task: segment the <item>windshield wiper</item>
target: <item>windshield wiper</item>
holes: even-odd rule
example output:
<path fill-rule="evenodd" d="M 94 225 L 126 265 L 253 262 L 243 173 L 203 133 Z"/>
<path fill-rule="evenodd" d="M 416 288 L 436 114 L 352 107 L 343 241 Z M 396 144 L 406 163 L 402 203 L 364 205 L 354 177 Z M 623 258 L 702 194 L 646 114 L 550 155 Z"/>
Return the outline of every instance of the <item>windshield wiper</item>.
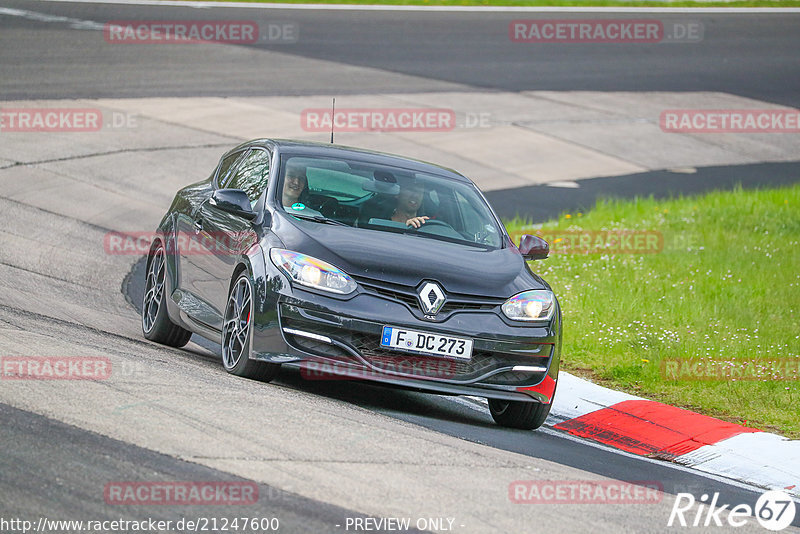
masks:
<path fill-rule="evenodd" d="M 302 219 L 306 220 L 310 220 L 321 223 L 337 225 L 350 227 L 351 226 L 343 222 L 320 215 L 313 215 L 301 214 L 293 213 L 292 216 Z"/>
<path fill-rule="evenodd" d="M 489 250 L 495 248 L 489 245 L 472 241 L 434 234 L 420 232 L 414 231 L 418 229 L 407 228 L 407 229 L 400 232 L 403 235 L 437 240 L 455 244 L 484 249 Z"/>

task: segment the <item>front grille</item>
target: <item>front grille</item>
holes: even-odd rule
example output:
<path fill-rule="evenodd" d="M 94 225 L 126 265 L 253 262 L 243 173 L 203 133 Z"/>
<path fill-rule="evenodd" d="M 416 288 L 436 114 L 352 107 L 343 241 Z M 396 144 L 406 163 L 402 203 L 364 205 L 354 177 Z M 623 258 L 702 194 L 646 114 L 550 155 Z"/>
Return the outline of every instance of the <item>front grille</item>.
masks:
<path fill-rule="evenodd" d="M 357 281 L 361 287 L 371 293 L 403 303 L 415 310 L 419 311 L 416 287 L 388 283 L 356 277 Z M 505 302 L 504 298 L 482 297 L 445 292 L 446 300 L 439 313 L 445 315 L 455 311 L 480 310 L 486 311 L 494 309 Z"/>
<path fill-rule="evenodd" d="M 376 287 L 368 287 L 363 285 L 367 290 L 388 298 L 394 300 L 402 302 L 413 308 L 418 308 L 418 302 L 415 294 L 408 294 L 397 291 Z"/>

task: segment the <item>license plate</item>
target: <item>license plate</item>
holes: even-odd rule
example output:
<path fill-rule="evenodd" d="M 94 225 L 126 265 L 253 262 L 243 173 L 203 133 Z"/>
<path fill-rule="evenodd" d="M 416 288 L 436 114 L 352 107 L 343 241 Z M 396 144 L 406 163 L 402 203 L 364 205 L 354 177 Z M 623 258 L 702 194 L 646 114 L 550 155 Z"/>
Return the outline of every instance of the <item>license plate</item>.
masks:
<path fill-rule="evenodd" d="M 397 327 L 383 326 L 380 346 L 408 352 L 419 353 L 462 359 L 471 359 L 473 340 L 466 338 L 461 338 L 425 332 L 421 332 Z"/>

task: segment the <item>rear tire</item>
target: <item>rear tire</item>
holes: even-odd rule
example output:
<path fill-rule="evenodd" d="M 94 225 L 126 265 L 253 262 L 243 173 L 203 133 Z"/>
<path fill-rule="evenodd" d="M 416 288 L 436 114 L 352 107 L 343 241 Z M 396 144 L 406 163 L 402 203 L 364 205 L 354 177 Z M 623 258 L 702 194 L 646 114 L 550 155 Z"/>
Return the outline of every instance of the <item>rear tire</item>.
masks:
<path fill-rule="evenodd" d="M 488 399 L 490 412 L 495 422 L 501 426 L 529 430 L 537 429 L 544 423 L 549 413 L 552 403 L 552 398 L 550 404 L 545 404 L 537 402 L 515 401 L 508 401 L 493 399 Z"/>
<path fill-rule="evenodd" d="M 145 290 L 142 307 L 142 328 L 145 338 L 155 342 L 173 347 L 182 347 L 188 343 L 192 333 L 171 321 L 168 315 L 165 302 L 166 258 L 163 245 L 159 243 L 157 247 L 149 252 L 146 270 Z"/>
<path fill-rule="evenodd" d="M 252 283 L 247 271 L 243 271 L 232 284 L 225 310 L 221 340 L 223 365 L 226 371 L 234 375 L 267 382 L 273 379 L 280 369 L 281 365 L 249 359 L 252 333 L 253 311 L 253 292 Z"/>

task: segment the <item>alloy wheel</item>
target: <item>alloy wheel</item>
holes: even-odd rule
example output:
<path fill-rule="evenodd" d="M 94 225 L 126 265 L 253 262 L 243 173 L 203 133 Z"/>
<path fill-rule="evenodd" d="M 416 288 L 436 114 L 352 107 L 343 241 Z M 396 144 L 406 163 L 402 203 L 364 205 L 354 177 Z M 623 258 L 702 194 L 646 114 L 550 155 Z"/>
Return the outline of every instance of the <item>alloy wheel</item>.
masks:
<path fill-rule="evenodd" d="M 250 331 L 252 299 L 252 293 L 249 281 L 246 276 L 242 276 L 237 281 L 231 291 L 226 308 L 223 326 L 223 344 L 222 349 L 223 363 L 226 369 L 231 369 L 236 366 L 246 349 Z"/>
<path fill-rule="evenodd" d="M 148 333 L 153 329 L 162 301 L 164 289 L 165 275 L 165 261 L 163 248 L 159 247 L 153 255 L 147 272 L 142 318 L 144 332 Z"/>

